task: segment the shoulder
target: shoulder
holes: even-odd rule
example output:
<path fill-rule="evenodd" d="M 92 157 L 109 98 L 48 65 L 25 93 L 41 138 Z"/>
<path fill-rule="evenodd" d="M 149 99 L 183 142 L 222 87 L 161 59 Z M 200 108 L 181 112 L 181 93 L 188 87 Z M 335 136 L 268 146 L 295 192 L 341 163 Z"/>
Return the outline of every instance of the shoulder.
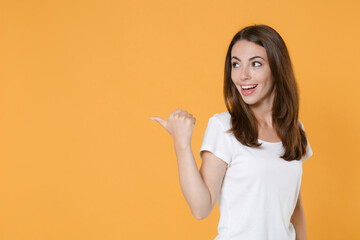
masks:
<path fill-rule="evenodd" d="M 210 120 L 217 121 L 221 124 L 225 131 L 231 128 L 231 115 L 227 111 L 225 112 L 217 113 L 213 115 L 210 119 Z"/>
<path fill-rule="evenodd" d="M 303 128 L 301 129 L 305 131 L 305 129 L 303 123 L 299 120 L 301 119 L 298 120 L 300 127 Z"/>

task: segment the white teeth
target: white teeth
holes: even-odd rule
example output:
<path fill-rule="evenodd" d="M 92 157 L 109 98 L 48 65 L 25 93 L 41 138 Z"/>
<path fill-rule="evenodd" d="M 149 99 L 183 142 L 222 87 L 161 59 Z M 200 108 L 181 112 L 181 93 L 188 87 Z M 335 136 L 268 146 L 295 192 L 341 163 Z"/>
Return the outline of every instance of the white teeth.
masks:
<path fill-rule="evenodd" d="M 248 86 L 242 86 L 242 90 L 243 88 L 244 90 L 256 87 L 258 85 L 250 85 Z"/>

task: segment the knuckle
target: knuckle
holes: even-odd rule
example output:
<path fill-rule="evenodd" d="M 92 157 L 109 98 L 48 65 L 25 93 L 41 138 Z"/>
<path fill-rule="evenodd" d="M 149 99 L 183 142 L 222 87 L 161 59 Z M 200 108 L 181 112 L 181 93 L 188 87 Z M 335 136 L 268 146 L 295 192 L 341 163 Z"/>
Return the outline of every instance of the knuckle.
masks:
<path fill-rule="evenodd" d="M 182 110 L 178 108 L 176 109 L 171 113 L 174 114 L 175 114 L 179 112 L 180 111 Z"/>

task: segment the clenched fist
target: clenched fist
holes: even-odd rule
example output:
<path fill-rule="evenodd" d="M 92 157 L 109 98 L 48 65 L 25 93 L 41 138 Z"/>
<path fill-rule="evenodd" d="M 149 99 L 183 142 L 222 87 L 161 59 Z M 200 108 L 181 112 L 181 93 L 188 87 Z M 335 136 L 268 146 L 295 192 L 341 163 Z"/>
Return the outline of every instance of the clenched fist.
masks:
<path fill-rule="evenodd" d="M 191 114 L 186 111 L 182 111 L 181 109 L 176 109 L 176 110 L 172 112 L 169 116 L 167 121 L 157 116 L 151 117 L 151 119 L 156 121 L 160 123 L 170 134 L 173 138 L 175 145 L 177 145 L 181 147 L 185 147 L 189 145 L 190 145 L 193 131 L 193 127 L 196 121 L 196 120 Z"/>

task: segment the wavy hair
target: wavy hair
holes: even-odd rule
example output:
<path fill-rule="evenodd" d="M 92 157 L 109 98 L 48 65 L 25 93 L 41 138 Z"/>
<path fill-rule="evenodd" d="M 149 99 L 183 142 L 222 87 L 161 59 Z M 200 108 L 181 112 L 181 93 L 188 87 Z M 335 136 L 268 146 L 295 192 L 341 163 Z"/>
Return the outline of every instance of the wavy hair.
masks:
<path fill-rule="evenodd" d="M 300 125 L 298 118 L 299 106 L 299 99 L 297 86 L 289 54 L 285 43 L 280 35 L 272 28 L 266 25 L 256 25 L 243 28 L 242 30 L 235 34 L 230 44 L 227 52 L 225 64 L 223 93 L 226 106 L 231 116 L 232 127 L 227 131 L 233 133 L 237 140 L 244 145 L 251 147 L 259 147 L 262 145 L 258 141 L 258 121 L 249 106 L 245 103 L 237 89 L 231 78 L 231 52 L 234 45 L 237 41 L 244 40 L 252 42 L 265 48 L 268 58 L 271 71 L 274 81 L 274 87 L 275 95 L 272 110 L 273 125 L 284 146 L 286 152 L 280 157 L 287 161 L 296 160 L 300 160 L 302 156 L 306 154 L 307 140 L 305 132 Z"/>

